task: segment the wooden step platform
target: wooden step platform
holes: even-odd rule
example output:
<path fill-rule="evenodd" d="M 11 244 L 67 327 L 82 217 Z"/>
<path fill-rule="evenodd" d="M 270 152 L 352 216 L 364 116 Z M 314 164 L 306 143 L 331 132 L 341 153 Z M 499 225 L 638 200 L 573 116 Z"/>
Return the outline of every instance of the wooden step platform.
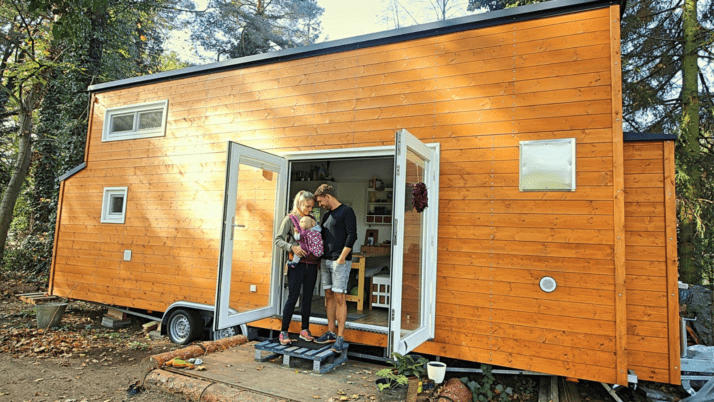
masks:
<path fill-rule="evenodd" d="M 312 347 L 304 347 L 296 342 L 291 345 L 282 345 L 274 340 L 268 340 L 254 345 L 255 351 L 255 360 L 261 362 L 269 360 L 281 355 L 283 356 L 283 366 L 290 367 L 290 361 L 291 357 L 309 360 L 313 360 L 313 372 L 318 373 L 324 373 L 343 363 L 347 360 L 347 348 L 339 354 L 330 350 L 332 344 L 321 345 L 315 344 L 309 345 Z M 269 352 L 269 355 L 262 356 L 262 352 Z M 345 343 L 346 347 L 350 346 Z"/>
<path fill-rule="evenodd" d="M 59 301 L 60 299 L 59 297 L 51 295 L 47 295 L 46 293 L 42 292 L 37 293 L 33 293 L 17 294 L 14 296 L 21 298 L 19 299 L 26 303 L 33 304 L 48 302 Z"/>

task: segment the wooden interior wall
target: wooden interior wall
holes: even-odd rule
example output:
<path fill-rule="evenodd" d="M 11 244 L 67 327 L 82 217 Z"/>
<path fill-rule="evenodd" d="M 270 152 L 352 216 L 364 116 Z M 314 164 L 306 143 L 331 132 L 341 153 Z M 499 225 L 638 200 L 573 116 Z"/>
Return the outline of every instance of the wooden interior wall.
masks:
<path fill-rule="evenodd" d="M 405 128 L 424 142 L 441 142 L 441 173 L 436 338 L 418 349 L 432 354 L 611 383 L 616 383 L 613 220 L 613 159 L 611 57 L 609 12 L 608 8 L 451 34 L 316 57 L 97 93 L 86 168 L 65 182 L 54 277 L 55 293 L 79 298 L 161 311 L 177 299 L 213 304 L 218 256 L 227 140 L 276 153 L 299 150 L 391 145 L 396 129 Z M 577 140 L 577 192 L 518 192 L 518 141 L 571 137 Z M 168 98 L 168 125 L 166 137 L 114 142 L 100 142 L 105 108 Z M 99 224 L 102 187 L 129 186 L 125 225 Z M 547 275 L 556 278 L 559 288 L 549 295 L 539 290 L 538 279 Z M 134 251 L 132 262 L 121 261 L 124 248 Z M 347 338 L 361 336 L 351 330 Z"/>
<path fill-rule="evenodd" d="M 675 210 L 667 211 L 665 204 L 666 187 L 665 172 L 673 169 L 673 147 L 668 158 L 672 166 L 668 169 L 664 141 L 628 142 L 624 146 L 625 168 L 626 209 L 625 228 L 626 232 L 627 300 L 628 368 L 635 371 L 639 379 L 651 381 L 679 383 L 679 341 L 676 318 L 672 323 L 668 309 L 674 309 L 678 314 L 678 299 L 674 297 L 674 304 L 669 304 L 668 289 L 669 277 L 677 278 L 676 263 L 674 269 L 668 267 L 667 248 L 668 240 L 666 231 L 671 222 L 667 222 L 667 213 L 672 214 Z M 670 354 L 675 354 L 677 359 L 670 359 Z M 674 336 L 672 336 L 671 326 L 674 326 Z M 675 187 L 671 181 L 671 191 Z"/>

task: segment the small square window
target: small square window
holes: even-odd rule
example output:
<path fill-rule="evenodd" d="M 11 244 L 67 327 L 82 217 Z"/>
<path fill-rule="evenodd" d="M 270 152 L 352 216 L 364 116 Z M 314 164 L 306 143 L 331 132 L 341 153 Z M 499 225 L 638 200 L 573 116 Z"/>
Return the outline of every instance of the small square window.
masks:
<path fill-rule="evenodd" d="M 108 188 L 104 188 L 104 194 L 103 198 L 101 222 L 104 223 L 124 223 L 125 221 L 127 191 L 127 187 L 112 187 Z"/>
<path fill-rule="evenodd" d="M 163 101 L 125 106 L 107 109 L 105 113 L 105 122 L 102 135 L 102 142 L 143 138 L 156 137 L 165 135 L 168 101 L 163 99 Z"/>
<path fill-rule="evenodd" d="M 520 150 L 519 173 L 519 191 L 575 191 L 576 187 L 576 150 L 574 138 L 562 139 L 531 141 L 520 141 L 519 146 Z"/>

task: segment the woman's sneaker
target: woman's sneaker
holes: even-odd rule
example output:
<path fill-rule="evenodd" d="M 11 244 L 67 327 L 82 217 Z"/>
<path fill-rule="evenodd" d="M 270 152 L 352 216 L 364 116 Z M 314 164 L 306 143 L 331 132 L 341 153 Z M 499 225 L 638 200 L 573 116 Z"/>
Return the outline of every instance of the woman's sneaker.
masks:
<path fill-rule="evenodd" d="M 281 345 L 287 345 L 291 344 L 292 340 L 289 337 L 289 335 L 287 331 L 281 331 L 279 335 L 279 341 Z"/>
<path fill-rule="evenodd" d="M 335 334 L 329 331 L 327 331 L 321 336 L 315 339 L 314 338 L 314 342 L 320 344 L 333 343 L 335 342 L 337 338 Z"/>
<path fill-rule="evenodd" d="M 299 337 L 301 339 L 308 342 L 313 342 L 315 338 L 313 337 L 308 329 L 305 329 L 300 332 Z"/>

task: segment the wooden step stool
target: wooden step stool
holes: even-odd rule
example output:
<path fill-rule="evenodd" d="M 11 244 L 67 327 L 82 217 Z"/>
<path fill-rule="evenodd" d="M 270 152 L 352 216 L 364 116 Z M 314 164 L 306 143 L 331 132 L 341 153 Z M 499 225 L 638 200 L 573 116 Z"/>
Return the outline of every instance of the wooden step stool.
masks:
<path fill-rule="evenodd" d="M 345 343 L 346 347 L 339 355 L 331 350 L 332 344 L 328 344 L 317 349 L 302 348 L 298 346 L 286 345 L 282 345 L 278 342 L 272 342 L 268 340 L 255 345 L 255 360 L 261 362 L 269 360 L 281 355 L 283 356 L 283 366 L 290 367 L 290 358 L 294 357 L 313 361 L 313 372 L 318 373 L 324 373 L 343 363 L 347 360 L 347 352 L 349 344 Z M 264 357 L 262 355 L 263 350 L 271 353 Z"/>

